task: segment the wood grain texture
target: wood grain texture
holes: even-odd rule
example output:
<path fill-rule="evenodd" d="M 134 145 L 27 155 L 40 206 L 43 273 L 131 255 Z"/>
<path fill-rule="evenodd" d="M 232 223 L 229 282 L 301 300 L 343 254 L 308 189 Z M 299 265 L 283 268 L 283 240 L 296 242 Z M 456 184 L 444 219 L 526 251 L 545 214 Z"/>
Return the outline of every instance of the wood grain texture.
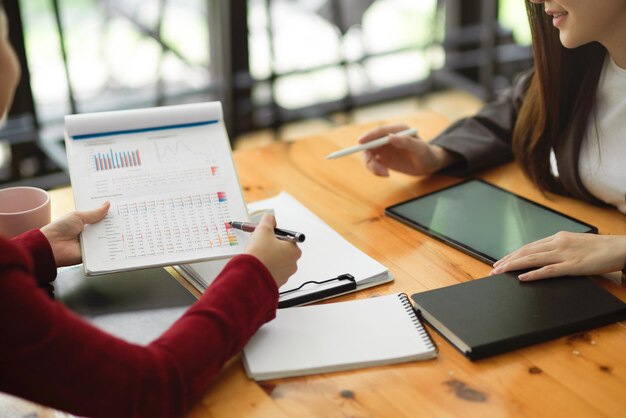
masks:
<path fill-rule="evenodd" d="M 429 328 L 441 354 L 435 360 L 337 373 L 256 383 L 246 378 L 239 356 L 232 359 L 195 408 L 190 412 L 189 417 L 432 417 L 566 416 L 570 417 L 621 416 L 626 415 L 626 325 L 619 323 L 588 332 L 537 345 L 474 363 L 470 362 Z M 273 196 L 283 190 L 287 191 L 356 246 L 388 267 L 396 281 L 338 298 L 332 301 L 354 300 L 393 292 L 413 293 L 482 277 L 489 273 L 490 266 L 385 216 L 384 207 L 460 181 L 452 177 L 438 176 L 419 178 L 394 173 L 388 178 L 376 177 L 365 170 L 359 153 L 329 162 L 323 156 L 340 148 L 353 145 L 360 134 L 377 125 L 400 121 L 416 127 L 424 138 L 431 139 L 450 122 L 436 113 L 422 113 L 410 117 L 357 126 L 348 126 L 292 143 L 277 143 L 267 147 L 235 152 L 235 160 L 246 202 Z M 480 173 L 479 177 L 525 197 L 597 226 L 601 233 L 626 235 L 626 217 L 615 210 L 598 208 L 569 198 L 542 194 L 522 174 L 514 162 Z M 53 192 L 53 217 L 71 209 L 71 193 L 65 189 Z M 601 284 L 620 298 L 626 301 L 626 287 L 605 279 Z"/>

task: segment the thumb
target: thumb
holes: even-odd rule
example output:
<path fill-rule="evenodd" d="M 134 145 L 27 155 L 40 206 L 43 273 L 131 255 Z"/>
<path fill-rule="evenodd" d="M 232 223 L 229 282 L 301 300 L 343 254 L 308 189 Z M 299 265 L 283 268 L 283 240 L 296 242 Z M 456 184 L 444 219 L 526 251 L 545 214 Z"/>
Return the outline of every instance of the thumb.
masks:
<path fill-rule="evenodd" d="M 106 201 L 101 207 L 92 210 L 84 211 L 77 211 L 76 213 L 82 220 L 84 224 L 91 224 L 96 223 L 103 219 L 109 211 L 110 207 L 110 202 Z"/>

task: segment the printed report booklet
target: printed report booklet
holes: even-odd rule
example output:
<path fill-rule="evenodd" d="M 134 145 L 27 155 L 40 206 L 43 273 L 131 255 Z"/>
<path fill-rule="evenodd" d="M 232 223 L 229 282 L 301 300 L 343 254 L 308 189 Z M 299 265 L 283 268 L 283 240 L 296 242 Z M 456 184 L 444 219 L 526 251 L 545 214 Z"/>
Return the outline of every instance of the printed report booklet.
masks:
<path fill-rule="evenodd" d="M 242 252 L 248 240 L 248 234 L 231 228 L 227 223 L 232 220 L 247 220 L 248 216 L 234 164 L 220 102 L 205 103 L 65 116 L 65 139 L 72 186 L 77 210 L 93 209 L 110 200 L 111 206 L 106 218 L 97 224 L 86 226 L 81 236 L 85 274 L 96 274 L 230 257 Z"/>

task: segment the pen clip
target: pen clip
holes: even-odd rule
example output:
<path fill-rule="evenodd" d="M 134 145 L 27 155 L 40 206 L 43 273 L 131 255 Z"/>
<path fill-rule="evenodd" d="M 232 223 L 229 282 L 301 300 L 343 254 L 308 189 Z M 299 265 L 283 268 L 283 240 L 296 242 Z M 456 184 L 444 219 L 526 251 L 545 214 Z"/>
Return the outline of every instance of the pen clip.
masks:
<path fill-rule="evenodd" d="M 311 280 L 303 283 L 299 286 L 296 288 L 284 291 L 279 293 L 279 295 L 282 295 L 290 293 L 301 289 L 305 286 L 311 284 L 322 284 L 334 281 L 349 280 L 355 282 L 355 280 L 353 276 L 349 274 L 342 274 L 338 276 L 337 277 L 321 281 L 317 281 Z"/>
<path fill-rule="evenodd" d="M 356 290 L 356 281 L 353 275 L 347 274 L 342 274 L 337 277 L 321 281 L 309 281 L 302 283 L 299 287 L 278 293 L 282 300 L 279 299 L 278 308 L 283 308 L 295 306 L 321 300 L 351 291 Z M 296 292 L 303 289 L 303 287 L 312 284 L 323 285 L 332 282 L 337 282 L 338 285 L 331 287 L 326 287 L 320 290 L 305 294 L 292 296 Z M 282 296 L 286 296 L 285 300 Z"/>

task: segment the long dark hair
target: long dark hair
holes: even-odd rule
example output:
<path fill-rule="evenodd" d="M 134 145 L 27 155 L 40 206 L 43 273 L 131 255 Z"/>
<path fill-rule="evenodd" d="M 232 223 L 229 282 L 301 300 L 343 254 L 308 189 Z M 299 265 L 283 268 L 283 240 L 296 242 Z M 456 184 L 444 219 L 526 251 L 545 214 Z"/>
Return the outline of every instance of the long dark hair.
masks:
<path fill-rule="evenodd" d="M 513 151 L 516 159 L 526 174 L 541 190 L 571 195 L 587 200 L 593 200 L 580 181 L 578 173 L 578 159 L 582 140 L 586 132 L 594 104 L 594 99 L 607 50 L 599 44 L 594 42 L 572 49 L 567 49 L 560 43 L 558 30 L 553 27 L 550 16 L 544 13 L 543 5 L 525 1 L 531 28 L 534 56 L 534 71 L 513 132 Z M 550 150 L 555 152 L 560 173 L 564 167 L 573 173 L 574 181 L 552 175 L 550 164 Z"/>

